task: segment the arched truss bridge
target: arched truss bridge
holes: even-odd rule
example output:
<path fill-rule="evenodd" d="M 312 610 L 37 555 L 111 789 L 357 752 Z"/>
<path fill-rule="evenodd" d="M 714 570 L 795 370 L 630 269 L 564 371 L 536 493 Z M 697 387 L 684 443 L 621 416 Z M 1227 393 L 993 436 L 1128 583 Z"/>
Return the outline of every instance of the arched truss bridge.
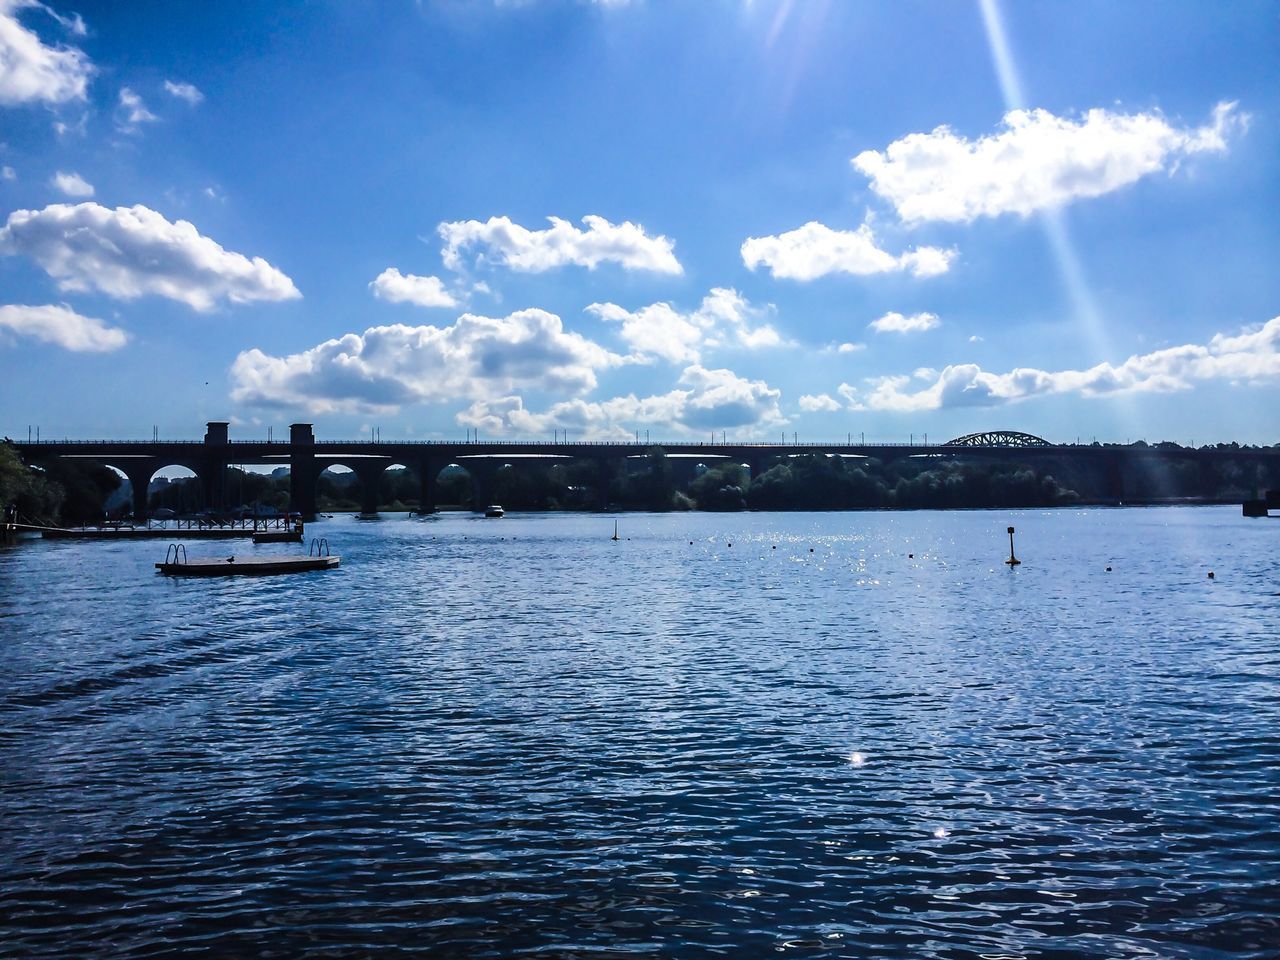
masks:
<path fill-rule="evenodd" d="M 1021 448 L 1051 446 L 1049 442 L 1037 436 L 1015 431 L 994 431 L 969 434 L 959 437 L 947 442 L 946 446 L 1004 447 Z"/>

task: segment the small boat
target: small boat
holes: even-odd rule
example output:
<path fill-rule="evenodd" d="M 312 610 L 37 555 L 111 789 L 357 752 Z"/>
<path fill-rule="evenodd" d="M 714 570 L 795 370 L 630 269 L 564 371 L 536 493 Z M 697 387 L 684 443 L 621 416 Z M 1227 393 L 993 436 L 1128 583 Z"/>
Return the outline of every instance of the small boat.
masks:
<path fill-rule="evenodd" d="M 503 507 L 497 504 L 493 504 L 486 507 L 484 511 L 484 516 L 487 518 L 500 518 L 504 516 L 505 512 Z"/>

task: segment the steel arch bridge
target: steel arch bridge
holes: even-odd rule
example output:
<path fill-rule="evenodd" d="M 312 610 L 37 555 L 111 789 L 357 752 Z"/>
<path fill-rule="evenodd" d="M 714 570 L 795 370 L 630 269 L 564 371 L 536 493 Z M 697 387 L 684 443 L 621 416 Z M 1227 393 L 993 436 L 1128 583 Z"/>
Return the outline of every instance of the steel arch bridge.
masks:
<path fill-rule="evenodd" d="M 1025 433 L 1013 431 L 992 431 L 964 435 L 947 442 L 944 446 L 957 447 L 1007 447 L 1012 448 L 1045 447 L 1052 446 L 1049 442 L 1039 437 Z"/>

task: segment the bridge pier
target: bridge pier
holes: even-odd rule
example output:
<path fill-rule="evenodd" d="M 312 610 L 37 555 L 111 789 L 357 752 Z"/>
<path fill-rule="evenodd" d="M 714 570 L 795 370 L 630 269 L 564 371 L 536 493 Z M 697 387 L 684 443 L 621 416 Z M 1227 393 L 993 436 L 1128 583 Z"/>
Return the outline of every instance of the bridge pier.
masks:
<path fill-rule="evenodd" d="M 316 487 L 319 477 L 314 454 L 314 436 L 311 424 L 298 423 L 290 425 L 290 512 L 298 514 L 306 521 L 314 520 L 316 513 Z"/>
<path fill-rule="evenodd" d="M 438 485 L 438 475 L 443 466 L 437 459 L 423 459 L 414 468 L 419 480 L 419 513 L 434 513 L 436 508 Z"/>
<path fill-rule="evenodd" d="M 483 512 L 487 506 L 493 502 L 494 492 L 494 482 L 500 465 L 495 461 L 483 460 L 478 458 L 467 460 L 464 465 L 472 479 L 472 511 Z"/>
<path fill-rule="evenodd" d="M 361 464 L 355 470 L 360 488 L 360 508 L 362 514 L 377 514 L 380 498 L 380 482 L 387 465 L 380 462 Z"/>
<path fill-rule="evenodd" d="M 144 464 L 121 468 L 130 482 L 132 495 L 132 512 L 135 520 L 144 520 L 148 517 L 149 499 L 149 487 L 155 468 L 154 463 L 148 462 Z"/>
<path fill-rule="evenodd" d="M 594 463 L 599 497 L 597 507 L 601 510 L 607 510 L 611 498 L 614 482 L 617 477 L 620 465 L 617 459 L 605 457 L 596 457 Z"/>
<path fill-rule="evenodd" d="M 775 457 L 771 456 L 753 457 L 747 460 L 748 468 L 750 472 L 750 479 L 753 481 L 769 469 L 773 464 Z"/>
<path fill-rule="evenodd" d="M 227 506 L 226 497 L 226 464 L 219 459 L 205 463 L 195 471 L 201 485 L 202 507 L 217 511 Z"/>

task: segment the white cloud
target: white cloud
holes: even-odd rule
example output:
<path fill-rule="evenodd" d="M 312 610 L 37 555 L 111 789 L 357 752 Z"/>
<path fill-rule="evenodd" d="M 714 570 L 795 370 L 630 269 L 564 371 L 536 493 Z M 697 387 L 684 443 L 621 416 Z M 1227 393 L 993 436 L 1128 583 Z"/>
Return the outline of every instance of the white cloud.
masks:
<path fill-rule="evenodd" d="M 121 329 L 110 327 L 99 319 L 82 316 L 64 304 L 38 306 L 16 305 L 0 305 L 0 329 L 35 338 L 77 352 L 109 352 L 121 347 L 127 342 L 127 334 Z"/>
<path fill-rule="evenodd" d="M 621 335 L 632 349 L 643 356 L 659 358 L 674 363 L 698 362 L 702 350 L 730 346 L 757 348 L 779 345 L 782 341 L 776 329 L 760 320 L 770 311 L 754 307 L 734 289 L 714 287 L 696 310 L 684 314 L 668 303 L 656 303 L 631 312 L 613 303 L 593 303 L 586 310 L 604 321 L 622 323 Z"/>
<path fill-rule="evenodd" d="M 826 393 L 817 395 L 803 395 L 799 397 L 798 404 L 802 411 L 811 412 L 833 412 L 841 409 L 841 404 Z"/>
<path fill-rule="evenodd" d="M 844 342 L 840 343 L 829 343 L 821 348 L 821 352 L 825 354 L 834 353 L 844 355 L 865 351 L 867 346 L 863 343 Z"/>
<path fill-rule="evenodd" d="M 943 125 L 928 133 L 913 133 L 891 144 L 882 152 L 867 150 L 853 159 L 853 165 L 870 178 L 873 191 L 893 204 L 901 218 L 906 222 L 939 221 L 963 222 L 1010 213 L 1021 215 L 1112 192 L 1153 173 L 1173 169 L 1181 159 L 1202 152 L 1225 152 L 1228 134 L 1244 127 L 1248 118 L 1237 111 L 1235 102 L 1217 105 L 1210 124 L 1197 128 L 1174 128 L 1158 113 L 1119 114 L 1103 109 L 1089 110 L 1081 121 L 1060 118 L 1043 109 L 1009 111 L 1003 118 L 1001 132 L 971 141 Z"/>
<path fill-rule="evenodd" d="M 12 181 L 16 180 L 17 176 L 16 172 L 13 167 L 5 165 L 7 166 L 0 167 L 0 180 L 7 181 Z"/>
<path fill-rule="evenodd" d="M 165 79 L 163 86 L 167 93 L 192 105 L 198 104 L 204 100 L 204 95 L 197 87 L 192 84 L 184 82 L 176 82 Z"/>
<path fill-rule="evenodd" d="M 117 127 L 122 131 L 128 133 L 135 132 L 142 123 L 156 122 L 159 118 L 148 109 L 140 95 L 127 87 L 120 89 L 117 112 Z"/>
<path fill-rule="evenodd" d="M 35 0 L 0 0 L 0 105 L 11 106 L 33 103 L 52 105 L 85 100 L 87 85 L 94 69 L 88 57 L 75 47 L 45 45 L 35 33 L 21 24 L 16 15 L 21 9 L 37 9 L 49 13 L 73 34 L 84 35 L 84 25 L 77 14 L 73 19 L 60 17 Z"/>
<path fill-rule="evenodd" d="M 726 369 L 710 370 L 694 364 L 683 371 L 676 388 L 665 394 L 639 398 L 632 394 L 595 402 L 577 399 L 555 404 L 542 414 L 526 410 L 519 395 L 479 401 L 457 415 L 458 422 L 492 432 L 513 435 L 545 434 L 554 428 L 569 429 L 587 438 L 630 437 L 635 429 L 665 429 L 684 434 L 696 434 L 711 430 L 754 430 L 786 422 L 778 408 L 780 392 L 763 381 L 745 379 Z"/>
<path fill-rule="evenodd" d="M 143 205 L 111 209 L 89 201 L 78 204 L 55 204 L 38 211 L 18 210 L 11 214 L 0 232 L 0 254 L 29 256 L 55 279 L 63 291 L 86 292 L 93 290 L 127 301 L 150 293 L 180 301 L 200 311 L 210 310 L 220 301 L 239 303 L 295 299 L 300 295 L 290 278 L 262 258 L 251 258 L 226 250 L 186 221 L 171 222 Z"/>
<path fill-rule="evenodd" d="M 524 388 L 579 395 L 597 386 L 596 372 L 627 361 L 581 335 L 565 330 L 559 317 L 545 311 L 529 308 L 498 319 L 466 314 L 447 327 L 393 325 L 376 327 L 327 341 L 304 352 L 278 358 L 254 349 L 240 353 L 232 366 L 233 400 L 261 406 L 301 408 L 320 413 L 339 411 L 389 411 L 411 403 L 491 398 Z"/>
<path fill-rule="evenodd" d="M 642 226 L 628 221 L 615 225 L 601 217 L 588 215 L 582 219 L 587 228 L 583 231 L 564 219 L 548 217 L 551 226 L 541 231 L 533 231 L 516 224 L 506 217 L 493 217 L 484 222 L 474 220 L 442 223 L 437 229 L 444 242 L 442 257 L 447 268 L 457 271 L 466 268 L 463 255 L 469 248 L 478 248 L 477 261 L 490 262 L 523 272 L 542 272 L 569 264 L 594 268 L 602 262 L 612 262 L 630 270 L 645 270 L 668 274 L 681 274 L 683 269 L 673 254 L 674 242 L 663 236 L 649 237 Z"/>
<path fill-rule="evenodd" d="M 933 247 L 921 247 L 895 256 L 878 247 L 870 224 L 865 223 L 855 231 L 834 230 L 819 222 L 812 221 L 799 228 L 776 236 L 750 238 L 742 244 L 741 255 L 745 265 L 753 270 L 762 265 L 767 266 L 774 277 L 805 281 L 840 272 L 861 276 L 884 273 L 908 271 L 917 277 L 928 277 L 947 272 L 956 252 Z"/>
<path fill-rule="evenodd" d="M 968 342 L 973 343 L 979 343 L 984 342 L 984 338 L 979 335 L 972 335 L 968 338 Z"/>
<path fill-rule="evenodd" d="M 1131 357 L 1118 365 L 1102 363 L 1085 370 L 1046 371 L 1032 368 L 1017 368 L 1005 374 L 987 373 L 974 363 L 945 366 L 932 385 L 916 391 L 909 389 L 911 377 L 894 376 L 872 379 L 870 389 L 863 392 L 843 383 L 838 391 L 848 401 L 851 408 L 911 412 L 970 406 L 993 406 L 1040 396 L 1067 394 L 1095 396 L 1129 392 L 1167 392 L 1188 389 L 1198 382 L 1216 380 L 1253 383 L 1280 378 L 1280 316 L 1235 336 L 1215 335 L 1207 345 L 1181 345 Z"/>
<path fill-rule="evenodd" d="M 432 276 L 403 275 L 397 268 L 389 267 L 382 272 L 369 286 L 375 296 L 395 303 L 407 302 L 422 307 L 456 307 L 459 303 L 445 288 L 443 283 L 438 277 Z"/>
<path fill-rule="evenodd" d="M 935 314 L 922 312 L 907 316 L 900 313 L 891 311 L 869 324 L 869 328 L 878 333 L 885 333 L 889 332 L 906 334 L 923 332 L 937 328 L 941 322 Z"/>
<path fill-rule="evenodd" d="M 57 171 L 50 181 L 51 186 L 68 196 L 79 198 L 93 196 L 95 192 L 94 187 L 75 172 L 69 172 Z"/>

